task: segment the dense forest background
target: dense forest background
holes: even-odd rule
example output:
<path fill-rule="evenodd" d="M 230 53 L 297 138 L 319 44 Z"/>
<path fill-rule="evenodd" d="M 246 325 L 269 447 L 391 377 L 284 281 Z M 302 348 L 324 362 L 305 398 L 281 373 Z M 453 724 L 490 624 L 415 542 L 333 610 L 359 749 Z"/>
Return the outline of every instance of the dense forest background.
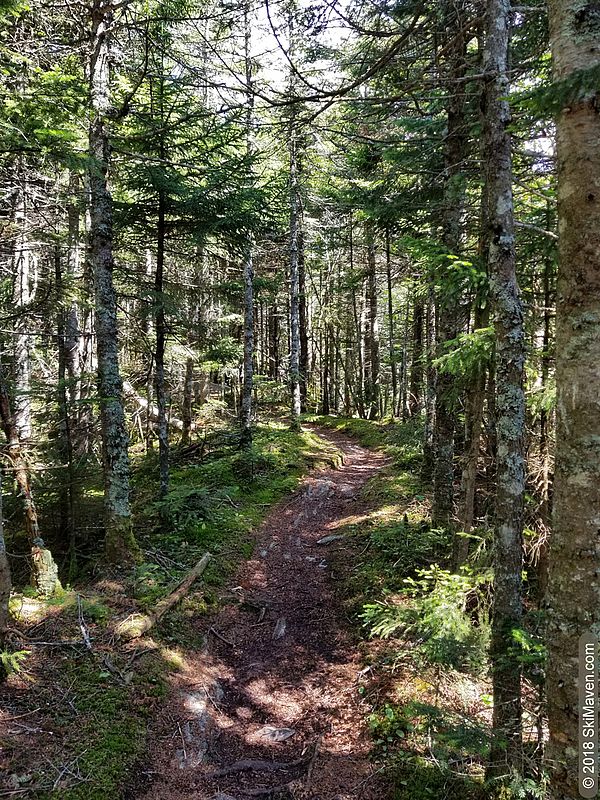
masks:
<path fill-rule="evenodd" d="M 597 474 L 596 343 L 598 127 L 596 116 L 599 23 L 596 4 L 553 0 L 548 11 L 540 2 L 475 1 L 339 3 L 95 0 L 3 1 L 0 8 L 0 267 L 0 416 L 6 442 L 2 450 L 4 543 L 0 548 L 0 633 L 8 636 L 10 586 L 27 584 L 30 570 L 40 593 L 53 594 L 59 576 L 64 586 L 91 579 L 97 569 L 132 569 L 152 561 L 150 533 L 165 533 L 220 492 L 218 484 L 201 492 L 181 484 L 182 463 L 205 461 L 225 446 L 252 477 L 265 468 L 264 425 L 277 419 L 297 433 L 309 415 L 363 420 L 361 431 L 407 430 L 419 455 L 410 465 L 425 520 L 402 519 L 420 533 L 411 547 L 428 547 L 401 575 L 421 604 L 429 596 L 435 617 L 457 608 L 453 639 L 488 651 L 493 713 L 484 777 L 509 784 L 515 796 L 543 796 L 549 779 L 552 798 L 576 797 L 577 688 L 573 685 L 580 633 L 597 632 Z M 376 632 L 387 637 L 407 623 L 388 601 L 363 612 Z M 437 656 L 462 669 L 465 659 L 450 648 Z M 6 647 L 4 669 L 17 664 Z M 564 189 L 557 209 L 557 180 Z"/>

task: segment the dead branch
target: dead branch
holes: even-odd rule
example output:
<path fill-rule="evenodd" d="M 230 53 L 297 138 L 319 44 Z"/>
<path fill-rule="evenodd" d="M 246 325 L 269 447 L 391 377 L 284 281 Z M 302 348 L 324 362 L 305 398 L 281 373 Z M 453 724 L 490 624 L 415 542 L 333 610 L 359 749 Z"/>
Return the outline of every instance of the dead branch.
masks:
<path fill-rule="evenodd" d="M 116 628 L 116 634 L 122 638 L 133 639 L 141 636 L 148 631 L 175 605 L 186 595 L 195 581 L 201 576 L 212 557 L 210 553 L 206 552 L 201 559 L 186 576 L 175 590 L 157 604 L 155 610 L 147 614 L 135 614 L 122 621 Z"/>
<path fill-rule="evenodd" d="M 132 400 L 138 406 L 139 410 L 145 412 L 153 423 L 158 421 L 158 407 L 148 403 L 148 400 L 139 395 L 131 383 L 127 381 L 123 381 L 123 393 L 126 399 Z M 168 421 L 169 426 L 179 431 L 183 431 L 183 422 L 179 419 L 171 417 Z M 192 430 L 196 430 L 196 425 L 192 423 Z"/>

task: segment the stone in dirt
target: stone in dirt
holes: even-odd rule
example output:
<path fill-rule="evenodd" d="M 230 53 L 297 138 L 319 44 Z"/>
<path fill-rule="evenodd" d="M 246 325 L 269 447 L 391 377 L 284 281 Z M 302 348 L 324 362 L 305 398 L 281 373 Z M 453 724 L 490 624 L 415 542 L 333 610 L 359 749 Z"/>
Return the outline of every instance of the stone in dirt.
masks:
<path fill-rule="evenodd" d="M 278 639 L 282 638 L 285 634 L 287 626 L 285 617 L 280 617 L 277 621 L 273 634 L 272 639 Z"/>
<path fill-rule="evenodd" d="M 185 700 L 186 710 L 194 715 L 194 718 L 187 720 L 179 726 L 181 739 L 184 745 L 176 751 L 176 756 L 180 770 L 198 767 L 204 760 L 208 752 L 210 732 L 213 721 L 208 709 L 210 697 L 209 692 L 203 688 L 198 691 L 186 695 Z M 223 691 L 219 685 L 215 684 L 213 688 L 216 701 L 222 699 Z"/>
<path fill-rule="evenodd" d="M 269 739 L 274 742 L 279 742 L 284 741 L 292 737 L 296 733 L 295 729 L 289 728 L 279 728 L 267 725 L 258 731 L 259 736 Z"/>
<path fill-rule="evenodd" d="M 339 495 L 345 498 L 353 498 L 356 493 L 355 487 L 350 484 L 340 484 L 337 489 Z"/>
<path fill-rule="evenodd" d="M 336 488 L 336 484 L 332 481 L 328 480 L 317 480 L 308 487 L 307 496 L 321 498 L 326 497 L 334 492 Z"/>
<path fill-rule="evenodd" d="M 345 538 L 345 534 L 332 534 L 321 538 L 317 542 L 318 545 L 325 545 L 335 541 L 340 540 Z"/>

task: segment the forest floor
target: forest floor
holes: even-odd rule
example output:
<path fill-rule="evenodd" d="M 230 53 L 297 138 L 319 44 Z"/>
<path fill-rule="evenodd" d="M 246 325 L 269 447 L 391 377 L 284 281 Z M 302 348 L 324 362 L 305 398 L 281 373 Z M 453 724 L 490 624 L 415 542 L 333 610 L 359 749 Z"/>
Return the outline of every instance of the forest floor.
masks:
<path fill-rule="evenodd" d="M 414 425 L 316 417 L 297 434 L 277 419 L 258 427 L 251 452 L 242 454 L 225 426 L 188 452 L 173 451 L 172 490 L 162 510 L 153 502 L 155 463 L 143 456 L 136 465 L 136 518 L 145 560 L 132 571 L 94 573 L 59 597 L 41 603 L 24 591 L 14 597 L 13 650 L 22 651 L 23 665 L 0 689 L 0 797 L 45 800 L 240 800 L 250 797 L 287 800 L 475 800 L 488 796 L 482 784 L 491 714 L 485 655 L 488 627 L 482 615 L 473 627 L 471 602 L 478 589 L 468 574 L 461 578 L 444 571 L 450 550 L 448 536 L 430 526 L 428 492 L 419 482 L 420 432 Z M 117 624 L 134 612 L 152 610 L 207 549 L 215 556 L 201 582 L 144 637 L 125 642 L 115 634 Z"/>
<path fill-rule="evenodd" d="M 366 723 L 366 707 L 358 691 L 363 675 L 361 656 L 351 636 L 346 616 L 332 585 L 331 560 L 335 550 L 336 571 L 344 561 L 344 536 L 339 530 L 368 511 L 366 502 L 359 499 L 361 487 L 386 463 L 385 455 L 362 448 L 342 433 L 319 432 L 343 453 L 343 466 L 312 474 L 291 497 L 273 509 L 257 533 L 254 552 L 228 585 L 224 606 L 215 617 L 197 620 L 207 638 L 202 652 L 186 654 L 186 663 L 152 727 L 151 758 L 141 767 L 136 788 L 131 787 L 128 796 L 146 800 L 270 797 L 334 800 L 384 797 L 370 755 L 371 741 Z"/>

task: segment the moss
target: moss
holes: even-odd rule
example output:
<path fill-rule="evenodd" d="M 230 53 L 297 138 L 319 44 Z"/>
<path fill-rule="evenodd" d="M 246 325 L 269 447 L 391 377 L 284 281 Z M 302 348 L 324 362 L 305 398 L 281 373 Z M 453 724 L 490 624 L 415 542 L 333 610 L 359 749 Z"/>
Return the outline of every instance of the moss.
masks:
<path fill-rule="evenodd" d="M 166 661 L 155 659 L 148 660 L 138 672 L 130 685 L 115 683 L 113 676 L 99 667 L 98 662 L 89 658 L 71 660 L 65 666 L 64 681 L 75 690 L 73 704 L 75 715 L 73 719 L 67 718 L 68 709 L 64 710 L 65 717 L 61 723 L 73 733 L 68 747 L 70 759 L 75 759 L 80 773 L 87 781 L 76 786 L 38 794 L 39 800 L 44 800 L 60 796 L 62 800 L 103 800 L 121 797 L 123 787 L 133 764 L 145 747 L 148 717 L 155 701 L 166 693 L 166 674 L 169 667 Z"/>
<path fill-rule="evenodd" d="M 82 613 L 85 619 L 103 626 L 107 624 L 112 614 L 112 610 L 104 603 L 99 599 L 95 598 L 93 599 L 82 599 L 81 604 Z"/>
<path fill-rule="evenodd" d="M 251 449 L 239 452 L 237 438 L 225 438 L 222 431 L 210 459 L 200 463 L 181 463 L 172 470 L 170 493 L 162 503 L 149 503 L 148 499 L 155 489 L 147 481 L 155 471 L 145 458 L 138 465 L 136 480 L 136 508 L 144 514 L 150 528 L 155 530 L 144 544 L 160 550 L 182 567 L 167 568 L 155 563 L 145 562 L 137 566 L 134 577 L 134 594 L 142 607 L 149 608 L 181 578 L 187 565 L 194 563 L 203 551 L 209 550 L 215 557 L 204 577 L 204 587 L 220 586 L 234 570 L 239 562 L 251 554 L 253 545 L 251 533 L 262 521 L 272 506 L 296 488 L 305 473 L 319 465 L 336 467 L 342 461 L 340 452 L 309 430 L 292 431 L 282 424 L 275 422 L 256 427 Z M 165 621 L 166 628 L 175 618 L 170 612 L 171 622 Z M 215 607 L 208 601 L 205 611 Z"/>
<path fill-rule="evenodd" d="M 106 523 L 106 532 L 105 547 L 106 557 L 109 562 L 116 565 L 128 565 L 136 562 L 141 559 L 141 552 L 134 534 L 131 517 L 121 516 L 114 513 Z"/>

